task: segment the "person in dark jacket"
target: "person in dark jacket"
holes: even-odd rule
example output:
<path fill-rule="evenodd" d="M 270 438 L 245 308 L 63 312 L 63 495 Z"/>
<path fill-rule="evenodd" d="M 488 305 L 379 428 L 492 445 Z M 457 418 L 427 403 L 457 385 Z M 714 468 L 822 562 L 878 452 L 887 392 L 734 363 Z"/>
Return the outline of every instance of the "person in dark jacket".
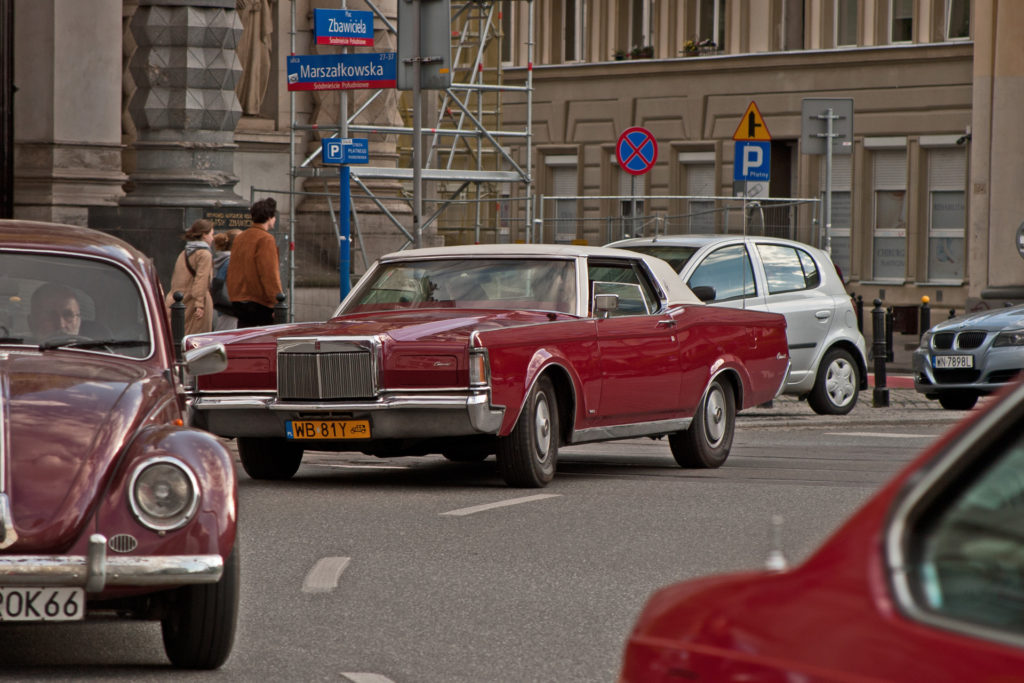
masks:
<path fill-rule="evenodd" d="M 213 278 L 211 284 L 211 295 L 216 315 L 214 326 L 214 331 L 228 330 L 237 328 L 238 321 L 233 305 L 228 295 L 226 281 L 231 252 L 234 240 L 242 231 L 238 229 L 232 229 L 227 231 L 216 233 L 213 238 Z"/>
<path fill-rule="evenodd" d="M 276 223 L 276 202 L 272 197 L 257 201 L 251 208 L 252 225 L 241 233 L 234 241 L 227 273 L 227 288 L 238 318 L 238 328 L 259 326 L 272 324 L 277 294 L 282 292 L 279 267 L 279 255 L 274 237 L 270 234 Z"/>

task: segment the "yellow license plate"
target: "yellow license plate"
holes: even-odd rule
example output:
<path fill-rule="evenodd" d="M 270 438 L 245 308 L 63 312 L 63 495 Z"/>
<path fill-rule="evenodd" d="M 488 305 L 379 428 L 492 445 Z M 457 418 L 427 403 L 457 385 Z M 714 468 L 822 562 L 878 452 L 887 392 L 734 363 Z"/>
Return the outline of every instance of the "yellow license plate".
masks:
<path fill-rule="evenodd" d="M 288 439 L 301 440 L 329 440 L 352 439 L 370 439 L 370 424 L 368 420 L 295 420 L 286 422 L 286 435 Z"/>

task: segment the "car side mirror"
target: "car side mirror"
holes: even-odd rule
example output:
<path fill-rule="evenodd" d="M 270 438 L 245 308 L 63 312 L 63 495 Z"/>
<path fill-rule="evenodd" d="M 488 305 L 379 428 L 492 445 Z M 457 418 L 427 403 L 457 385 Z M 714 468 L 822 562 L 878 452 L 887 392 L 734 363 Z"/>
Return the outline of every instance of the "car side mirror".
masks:
<path fill-rule="evenodd" d="M 222 371 L 228 367 L 228 362 L 225 347 L 221 343 L 188 350 L 184 354 L 184 364 L 188 373 L 193 376 L 212 374 Z"/>
<path fill-rule="evenodd" d="M 594 295 L 594 310 L 600 317 L 605 318 L 609 317 L 612 311 L 618 309 L 619 297 L 617 294 L 607 293 L 603 293 Z"/>
<path fill-rule="evenodd" d="M 700 286 L 691 287 L 691 291 L 703 302 L 707 303 L 715 300 L 716 296 L 716 289 L 712 286 L 704 285 Z"/>

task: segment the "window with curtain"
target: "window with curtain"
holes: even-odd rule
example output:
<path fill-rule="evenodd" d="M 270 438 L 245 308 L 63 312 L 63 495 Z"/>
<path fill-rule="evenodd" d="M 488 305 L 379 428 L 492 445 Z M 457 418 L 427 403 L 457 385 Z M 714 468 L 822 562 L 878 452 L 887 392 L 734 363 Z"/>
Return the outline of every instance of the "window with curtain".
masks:
<path fill-rule="evenodd" d="M 905 148 L 896 150 L 876 150 L 873 154 L 873 197 L 874 201 L 873 224 L 873 277 L 877 280 L 904 280 L 906 272 L 907 179 L 907 156 Z"/>
<path fill-rule="evenodd" d="M 929 190 L 928 213 L 928 280 L 933 281 L 948 281 L 963 282 L 965 271 L 966 187 L 967 176 L 966 161 L 966 152 L 962 147 L 930 149 L 928 153 L 928 184 Z"/>
<path fill-rule="evenodd" d="M 644 228 L 644 218 L 645 214 L 644 203 L 646 192 L 646 175 L 639 175 L 635 176 L 619 168 L 618 187 L 618 195 L 620 195 L 620 212 L 623 237 L 642 236 Z"/>
<path fill-rule="evenodd" d="M 945 25 L 945 38 L 948 40 L 962 40 L 970 38 L 970 0 L 946 0 Z"/>
<path fill-rule="evenodd" d="M 698 11 L 697 24 L 699 33 L 697 41 L 712 40 L 715 44 L 715 48 L 720 51 L 724 50 L 725 34 L 725 0 L 700 0 L 698 4 Z"/>
<path fill-rule="evenodd" d="M 890 0 L 890 43 L 900 43 L 911 42 L 913 38 L 913 10 L 914 0 Z"/>
<path fill-rule="evenodd" d="M 576 198 L 578 185 L 577 168 L 576 164 L 560 163 L 560 165 L 550 165 L 552 190 L 554 196 L 562 199 L 554 199 L 554 241 L 560 243 L 572 242 L 577 236 L 577 202 Z"/>
<path fill-rule="evenodd" d="M 651 8 L 652 0 L 631 0 L 630 13 L 630 43 L 632 48 L 643 48 L 652 45 L 651 28 Z"/>
<path fill-rule="evenodd" d="M 689 163 L 685 165 L 686 179 L 686 194 L 692 198 L 688 200 L 687 223 L 688 232 L 695 234 L 712 234 L 716 232 L 715 203 L 714 199 L 697 199 L 701 197 L 711 197 L 715 196 L 714 187 L 714 163 Z"/>
<path fill-rule="evenodd" d="M 855 46 L 857 42 L 858 12 L 859 0 L 834 0 L 834 46 Z"/>
<path fill-rule="evenodd" d="M 585 12 L 586 0 L 563 0 L 564 15 L 563 19 L 564 33 L 563 39 L 564 51 L 563 57 L 565 62 L 572 62 L 584 60 Z"/>
<path fill-rule="evenodd" d="M 514 39 L 514 11 L 513 7 L 516 3 L 512 0 L 502 0 L 500 8 L 501 12 L 500 24 L 502 36 L 501 49 L 501 61 L 504 63 L 512 63 L 515 53 L 513 45 Z"/>

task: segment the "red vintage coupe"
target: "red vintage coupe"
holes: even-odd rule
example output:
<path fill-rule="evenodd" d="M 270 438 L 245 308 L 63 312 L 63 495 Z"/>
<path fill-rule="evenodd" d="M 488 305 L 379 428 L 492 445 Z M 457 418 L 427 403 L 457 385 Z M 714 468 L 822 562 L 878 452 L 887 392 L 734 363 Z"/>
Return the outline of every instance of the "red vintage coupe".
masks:
<path fill-rule="evenodd" d="M 695 579 L 662 589 L 650 598 L 628 639 L 619 683 L 695 681 L 882 681 L 916 683 L 920 681 L 1018 681 L 1024 679 L 1024 430 L 1024 384 L 1000 401 L 968 417 L 885 487 L 804 563 L 791 570 L 753 572 Z"/>
<path fill-rule="evenodd" d="M 228 370 L 198 379 L 192 405 L 195 424 L 223 437 L 236 437 L 241 464 L 250 476 L 260 479 L 288 479 L 297 472 L 304 449 L 363 452 L 381 457 L 438 453 L 453 461 L 477 461 L 496 453 L 500 475 L 511 486 L 542 487 L 553 478 L 559 445 L 642 436 L 667 437 L 675 458 L 683 467 L 719 467 L 730 453 L 737 409 L 766 403 L 779 392 L 789 365 L 783 316 L 705 306 L 663 260 L 623 250 L 573 246 L 501 244 L 421 249 L 385 255 L 369 269 L 329 320 L 189 336 L 184 343 L 191 350 L 222 342 L 228 353 Z"/>
<path fill-rule="evenodd" d="M 184 425 L 186 405 L 161 288 L 150 259 L 109 235 L 83 228 L 26 221 L 0 220 L 0 624 L 118 618 L 161 620 L 165 650 L 173 665 L 189 668 L 218 668 L 230 654 L 234 637 L 239 585 L 236 540 L 236 476 L 231 456 L 214 436 Z M 226 366 L 223 348 L 215 345 L 190 353 L 183 364 L 194 375 L 216 371 Z"/>

